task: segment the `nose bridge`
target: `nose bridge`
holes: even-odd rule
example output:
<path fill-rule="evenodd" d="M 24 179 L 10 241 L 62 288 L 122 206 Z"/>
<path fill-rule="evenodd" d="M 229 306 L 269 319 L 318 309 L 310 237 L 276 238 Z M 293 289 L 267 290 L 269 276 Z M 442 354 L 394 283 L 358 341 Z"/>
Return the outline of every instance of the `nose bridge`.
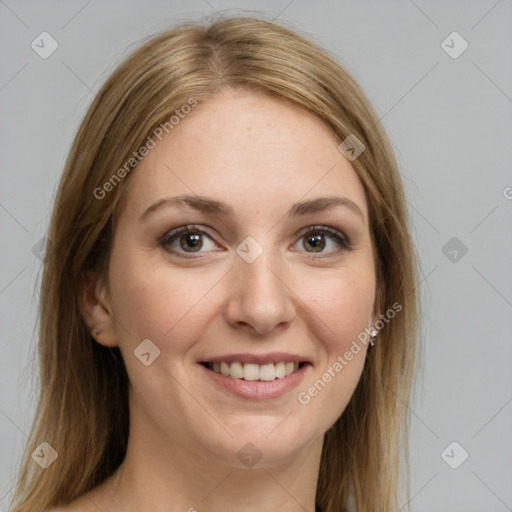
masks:
<path fill-rule="evenodd" d="M 294 314 L 294 308 L 291 292 L 285 283 L 284 261 L 282 262 L 278 252 L 271 247 L 265 246 L 253 240 L 246 240 L 237 247 L 237 256 L 234 263 L 234 281 L 229 300 L 228 315 L 230 323 L 237 324 L 247 324 L 259 333 L 269 332 L 278 325 L 290 322 Z"/>

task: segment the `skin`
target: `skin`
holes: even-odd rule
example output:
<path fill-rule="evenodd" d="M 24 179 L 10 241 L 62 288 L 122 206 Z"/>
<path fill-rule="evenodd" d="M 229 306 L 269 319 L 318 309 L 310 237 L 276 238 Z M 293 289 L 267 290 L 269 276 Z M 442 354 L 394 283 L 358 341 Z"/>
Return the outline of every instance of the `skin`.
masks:
<path fill-rule="evenodd" d="M 323 122 L 298 107 L 251 92 L 225 91 L 195 108 L 132 172 L 116 228 L 108 280 L 95 275 L 82 290 L 82 315 L 100 344 L 120 347 L 129 374 L 130 436 L 126 459 L 120 469 L 101 485 L 74 501 L 68 510 L 136 511 L 252 511 L 271 510 L 313 512 L 323 436 L 343 412 L 360 378 L 365 358 L 365 347 L 305 406 L 296 396 L 308 388 L 349 349 L 353 340 L 379 317 L 373 256 L 365 192 L 356 172 L 338 148 L 339 142 Z M 311 362 L 303 382 L 295 389 L 275 399 L 249 400 L 229 394 L 215 385 L 197 362 L 214 356 L 241 352 L 264 353 L 277 351 L 301 354 Z M 231 206 L 236 214 L 231 218 L 199 212 L 185 206 L 158 209 L 141 223 L 139 216 L 158 199 L 186 194 L 206 196 Z M 362 217 L 343 205 L 292 219 L 284 215 L 295 202 L 332 195 L 350 199 L 361 209 Z M 191 223 L 204 230 L 200 252 L 195 252 L 185 236 L 175 239 L 171 246 L 186 256 L 173 255 L 158 243 L 163 234 Z M 346 251 L 328 232 L 320 237 L 319 253 L 309 242 L 313 225 L 330 226 L 351 239 L 354 249 Z M 262 255 L 249 264 L 235 252 L 238 245 L 250 235 L 263 247 Z M 147 367 L 132 353 L 144 339 L 149 339 L 160 349 L 160 356 Z M 236 455 L 247 442 L 253 443 L 263 455 L 256 465 L 248 469 Z"/>

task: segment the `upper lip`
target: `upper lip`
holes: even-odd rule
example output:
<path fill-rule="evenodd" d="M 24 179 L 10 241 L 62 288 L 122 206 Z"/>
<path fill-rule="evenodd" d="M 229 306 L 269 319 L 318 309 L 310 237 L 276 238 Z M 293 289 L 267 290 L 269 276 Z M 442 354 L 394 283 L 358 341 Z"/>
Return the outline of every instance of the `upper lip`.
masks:
<path fill-rule="evenodd" d="M 200 361 L 204 363 L 218 363 L 227 362 L 225 363 L 239 362 L 243 364 L 250 363 L 261 365 L 272 363 L 285 362 L 295 362 L 299 363 L 310 362 L 307 358 L 303 356 L 295 354 L 282 352 L 271 352 L 273 353 L 261 354 L 241 353 L 218 356 L 206 358 Z"/>

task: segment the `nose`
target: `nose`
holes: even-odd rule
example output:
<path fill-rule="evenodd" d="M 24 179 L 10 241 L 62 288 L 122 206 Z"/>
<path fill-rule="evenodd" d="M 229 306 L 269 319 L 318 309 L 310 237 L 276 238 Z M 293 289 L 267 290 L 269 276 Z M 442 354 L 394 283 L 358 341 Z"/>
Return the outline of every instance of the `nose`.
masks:
<path fill-rule="evenodd" d="M 270 251 L 265 250 L 253 263 L 248 263 L 241 258 L 237 256 L 234 264 L 234 268 L 230 273 L 231 280 L 230 285 L 231 287 L 226 308 L 226 314 L 227 320 L 230 325 L 239 329 L 241 328 L 255 335 L 267 334 L 277 329 L 285 329 L 295 317 L 296 311 L 294 300 L 295 295 L 289 284 L 284 281 L 284 267 L 285 263 L 270 255 Z"/>

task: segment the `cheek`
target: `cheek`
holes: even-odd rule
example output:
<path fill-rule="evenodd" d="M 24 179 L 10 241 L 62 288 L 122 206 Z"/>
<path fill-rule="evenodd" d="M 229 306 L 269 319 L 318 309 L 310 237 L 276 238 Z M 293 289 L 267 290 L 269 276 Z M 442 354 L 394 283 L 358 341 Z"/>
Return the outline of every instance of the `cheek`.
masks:
<path fill-rule="evenodd" d="M 128 345 L 131 350 L 147 337 L 166 353 L 181 353 L 198 339 L 213 319 L 222 299 L 229 300 L 229 276 L 224 276 L 225 269 L 200 268 L 190 269 L 173 267 L 155 254 L 148 258 L 148 251 L 128 250 L 129 240 L 114 247 L 110 272 L 111 278 L 113 312 L 120 345 Z M 296 303 L 298 317 L 303 317 L 309 325 L 309 332 L 326 347 L 330 360 L 334 353 L 343 353 L 353 340 L 368 326 L 373 307 L 375 288 L 371 254 L 361 253 L 353 262 L 337 270 L 325 271 L 314 268 L 295 274 L 295 278 L 290 276 L 289 284 L 299 299 Z"/>
<path fill-rule="evenodd" d="M 307 304 L 311 309 L 310 318 L 316 318 L 310 329 L 315 344 L 323 346 L 324 351 L 315 374 L 304 382 L 297 396 L 299 411 L 306 410 L 308 415 L 316 417 L 326 428 L 330 428 L 343 412 L 354 392 L 364 367 L 367 345 L 357 339 L 370 324 L 374 304 L 375 286 L 372 272 L 350 271 L 345 268 L 334 277 L 325 280 L 323 288 L 314 286 L 304 292 L 308 297 Z"/>
<path fill-rule="evenodd" d="M 112 269 L 112 280 L 113 312 L 119 326 L 118 332 L 120 344 L 136 345 L 148 337 L 163 351 L 181 352 L 197 337 L 203 326 L 205 314 L 201 304 L 220 278 L 207 272 L 190 272 L 190 270 L 173 268 L 161 262 L 151 265 L 144 259 L 145 255 L 136 251 L 120 262 L 118 266 Z"/>
<path fill-rule="evenodd" d="M 375 283 L 373 273 L 368 271 L 344 269 L 335 276 L 328 276 L 322 281 L 316 281 L 315 286 L 311 286 L 304 290 L 305 302 L 318 320 L 315 330 L 328 349 L 330 359 L 333 355 L 332 352 L 343 353 L 351 343 L 364 329 L 369 327 L 373 310 L 375 297 Z"/>

